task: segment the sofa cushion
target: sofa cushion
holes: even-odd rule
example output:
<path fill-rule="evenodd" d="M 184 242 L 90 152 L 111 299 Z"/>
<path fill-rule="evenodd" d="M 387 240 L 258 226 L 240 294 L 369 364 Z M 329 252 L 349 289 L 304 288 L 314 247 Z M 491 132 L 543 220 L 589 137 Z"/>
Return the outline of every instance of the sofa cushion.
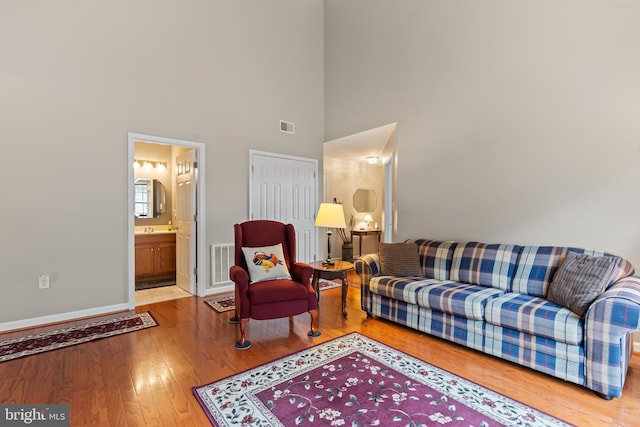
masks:
<path fill-rule="evenodd" d="M 379 254 L 381 271 L 381 275 L 386 276 L 423 276 L 418 254 L 418 247 L 414 242 L 407 243 L 379 243 Z"/>
<path fill-rule="evenodd" d="M 545 297 L 547 293 L 548 286 L 561 262 L 569 251 L 579 253 L 597 256 L 614 256 L 606 252 L 592 250 L 568 247 L 544 246 L 523 246 L 514 277 L 511 291 L 534 296 Z M 628 260 L 622 259 L 619 271 L 613 282 L 630 275 L 634 273 L 633 267 Z"/>
<path fill-rule="evenodd" d="M 417 293 L 417 304 L 423 307 L 442 312 L 474 320 L 482 320 L 484 317 L 484 312 L 485 306 L 489 300 L 504 294 L 504 291 L 494 288 L 448 281 L 421 288 Z"/>
<path fill-rule="evenodd" d="M 595 256 L 568 252 L 564 261 L 557 270 L 548 289 L 547 299 L 554 303 L 568 308 L 578 315 L 582 317 L 590 305 L 605 289 L 617 275 L 622 260 L 617 257 Z"/>
<path fill-rule="evenodd" d="M 501 244 L 488 244 L 476 242 L 458 243 L 454 251 L 452 267 L 450 279 L 454 281 L 497 288 L 506 291 L 511 291 L 511 283 L 521 246 Z"/>
<path fill-rule="evenodd" d="M 423 277 L 403 277 L 381 276 L 371 278 L 369 285 L 370 292 L 379 295 L 413 304 L 417 304 L 417 299 L 416 295 L 419 290 L 427 286 L 439 283 L 439 281 L 432 279 L 427 279 Z"/>
<path fill-rule="evenodd" d="M 452 241 L 442 241 L 423 239 L 411 239 L 406 242 L 415 242 L 418 246 L 420 261 L 422 272 L 425 277 L 441 280 L 449 280 L 453 253 L 457 243 Z"/>
<path fill-rule="evenodd" d="M 580 345 L 573 345 L 495 325 L 487 324 L 485 328 L 485 341 L 484 352 L 505 359 L 553 376 L 579 384 L 584 384 L 585 372 L 584 362 L 585 358 L 584 346 Z"/>
<path fill-rule="evenodd" d="M 568 309 L 548 301 L 543 298 L 515 293 L 509 293 L 491 300 L 487 303 L 485 311 L 485 319 L 487 323 L 527 333 L 531 335 L 538 336 L 573 345 L 581 345 L 583 338 L 583 323 L 580 317 Z"/>

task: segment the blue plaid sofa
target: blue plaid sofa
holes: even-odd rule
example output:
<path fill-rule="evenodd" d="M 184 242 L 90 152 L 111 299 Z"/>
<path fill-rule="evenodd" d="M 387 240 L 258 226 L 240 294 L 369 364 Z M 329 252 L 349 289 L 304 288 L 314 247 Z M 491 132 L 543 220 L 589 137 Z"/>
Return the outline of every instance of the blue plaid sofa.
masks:
<path fill-rule="evenodd" d="M 630 333 L 640 330 L 640 280 L 629 261 L 623 259 L 617 276 L 602 294 L 591 304 L 583 317 L 545 299 L 546 292 L 556 270 L 569 251 L 592 255 L 613 256 L 603 252 L 570 247 L 530 246 L 410 239 L 418 245 L 422 277 L 404 277 L 382 276 L 379 254 L 363 255 L 355 261 L 355 268 L 361 279 L 361 305 L 365 312 L 504 359 L 586 387 L 607 400 L 621 395 L 633 347 Z"/>

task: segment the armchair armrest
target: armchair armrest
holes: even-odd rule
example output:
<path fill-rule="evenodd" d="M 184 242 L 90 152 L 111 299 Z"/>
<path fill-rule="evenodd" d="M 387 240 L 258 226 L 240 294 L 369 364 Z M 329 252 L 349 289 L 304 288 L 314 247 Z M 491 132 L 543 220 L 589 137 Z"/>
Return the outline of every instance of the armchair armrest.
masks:
<path fill-rule="evenodd" d="M 294 281 L 298 282 L 307 287 L 309 298 L 309 308 L 315 310 L 317 307 L 317 302 L 318 298 L 314 289 L 311 283 L 312 277 L 314 270 L 312 266 L 306 263 L 296 262 L 291 267 L 290 272 Z"/>
<path fill-rule="evenodd" d="M 360 278 L 361 284 L 361 309 L 369 314 L 372 312 L 372 302 L 369 287 L 371 278 L 380 275 L 380 263 L 378 253 L 369 254 L 359 257 L 355 262 L 355 269 Z"/>
<path fill-rule="evenodd" d="M 291 267 L 291 271 L 290 271 L 293 280 L 301 283 L 306 284 L 310 283 L 313 273 L 313 267 L 307 263 L 295 262 Z"/>
<path fill-rule="evenodd" d="M 233 265 L 230 269 L 229 274 L 230 278 L 235 284 L 235 295 L 236 315 L 241 319 L 249 317 L 249 308 L 250 306 L 247 294 L 249 286 L 249 277 L 248 272 L 238 265 Z"/>
<path fill-rule="evenodd" d="M 630 333 L 640 330 L 640 276 L 628 276 L 615 283 L 597 298 L 588 309 L 585 319 L 586 386 L 606 396 L 616 397 L 621 395 L 631 354 L 633 349 L 630 340 Z"/>

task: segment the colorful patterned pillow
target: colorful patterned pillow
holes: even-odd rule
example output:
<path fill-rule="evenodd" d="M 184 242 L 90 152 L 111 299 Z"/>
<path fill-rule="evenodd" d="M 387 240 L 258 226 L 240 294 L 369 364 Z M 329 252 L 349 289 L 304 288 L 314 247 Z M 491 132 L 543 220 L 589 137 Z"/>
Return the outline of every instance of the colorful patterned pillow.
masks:
<path fill-rule="evenodd" d="M 282 244 L 278 244 L 273 246 L 257 247 L 241 247 L 247 264 L 251 284 L 263 281 L 279 279 L 291 279 L 290 271 L 288 271 L 283 251 Z"/>
<path fill-rule="evenodd" d="M 617 275 L 622 261 L 620 257 L 596 256 L 568 252 L 565 259 L 556 272 L 548 288 L 547 300 L 559 305 L 566 307 L 581 317 L 584 315 L 589 306 L 606 288 L 611 280 Z"/>
<path fill-rule="evenodd" d="M 397 276 L 401 277 L 408 276 L 422 276 L 422 270 L 420 264 L 417 243 L 380 243 L 379 248 L 380 267 L 382 276 Z"/>

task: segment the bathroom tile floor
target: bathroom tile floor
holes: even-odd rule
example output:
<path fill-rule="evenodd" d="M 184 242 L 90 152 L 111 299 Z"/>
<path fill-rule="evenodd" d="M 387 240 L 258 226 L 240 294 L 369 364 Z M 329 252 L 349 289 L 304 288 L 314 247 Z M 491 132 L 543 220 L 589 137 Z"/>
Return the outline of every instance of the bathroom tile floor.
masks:
<path fill-rule="evenodd" d="M 176 285 L 173 286 L 168 286 L 157 288 L 136 291 L 135 296 L 136 306 L 146 305 L 158 302 L 193 296 L 191 294 L 185 291 Z"/>

